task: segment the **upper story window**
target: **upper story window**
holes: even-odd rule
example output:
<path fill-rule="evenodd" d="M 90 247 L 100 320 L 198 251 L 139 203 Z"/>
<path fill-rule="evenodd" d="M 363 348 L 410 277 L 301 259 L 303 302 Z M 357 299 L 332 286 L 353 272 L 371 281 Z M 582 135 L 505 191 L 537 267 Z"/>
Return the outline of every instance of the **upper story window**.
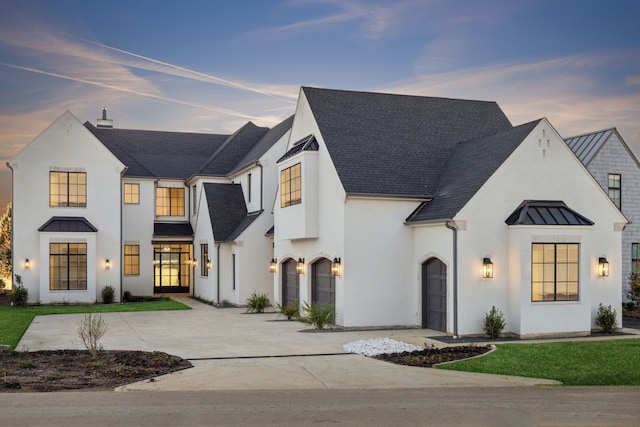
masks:
<path fill-rule="evenodd" d="M 281 176 L 280 180 L 281 188 L 281 207 L 289 206 L 301 203 L 301 164 L 298 163 L 281 171 Z"/>
<path fill-rule="evenodd" d="M 631 257 L 632 271 L 633 273 L 640 274 L 640 243 L 632 243 L 632 253 Z"/>
<path fill-rule="evenodd" d="M 158 187 L 156 190 L 156 216 L 184 216 L 185 212 L 184 193 L 184 188 L 180 188 Z"/>
<path fill-rule="evenodd" d="M 569 243 L 533 243 L 532 248 L 532 301 L 536 302 L 543 301 L 577 301 L 579 296 L 579 244 Z"/>
<path fill-rule="evenodd" d="M 608 194 L 610 198 L 617 207 L 621 209 L 621 174 L 608 174 Z"/>
<path fill-rule="evenodd" d="M 252 196 L 252 175 L 250 172 L 247 177 L 247 191 L 248 195 L 247 196 L 248 202 L 251 202 Z"/>
<path fill-rule="evenodd" d="M 50 171 L 50 207 L 86 207 L 86 172 L 81 172 Z"/>
<path fill-rule="evenodd" d="M 140 193 L 139 184 L 135 183 L 124 183 L 124 204 L 139 204 L 140 200 Z"/>

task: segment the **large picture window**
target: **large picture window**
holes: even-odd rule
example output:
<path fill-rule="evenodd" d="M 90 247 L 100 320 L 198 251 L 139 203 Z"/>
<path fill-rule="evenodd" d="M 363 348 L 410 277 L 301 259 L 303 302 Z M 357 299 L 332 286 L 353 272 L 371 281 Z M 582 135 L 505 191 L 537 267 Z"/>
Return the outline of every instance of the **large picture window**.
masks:
<path fill-rule="evenodd" d="M 301 203 L 301 164 L 299 163 L 281 171 L 281 178 L 280 182 L 281 186 L 281 207 L 285 207 Z"/>
<path fill-rule="evenodd" d="M 135 183 L 124 183 L 124 204 L 139 204 L 140 202 L 139 184 Z"/>
<path fill-rule="evenodd" d="M 579 297 L 579 244 L 569 243 L 533 243 L 532 248 L 532 301 L 577 301 Z"/>
<path fill-rule="evenodd" d="M 124 245 L 124 275 L 132 276 L 133 275 L 140 275 L 140 245 Z"/>
<path fill-rule="evenodd" d="M 184 216 L 185 211 L 184 196 L 184 188 L 180 188 L 158 187 L 156 190 L 156 216 Z"/>
<path fill-rule="evenodd" d="M 50 243 L 50 258 L 49 262 L 50 274 L 50 290 L 87 290 L 87 247 L 86 243 Z"/>
<path fill-rule="evenodd" d="M 50 207 L 86 207 L 86 173 L 82 172 L 72 172 L 50 171 Z"/>
<path fill-rule="evenodd" d="M 610 198 L 617 207 L 621 209 L 621 174 L 608 174 L 608 194 Z"/>

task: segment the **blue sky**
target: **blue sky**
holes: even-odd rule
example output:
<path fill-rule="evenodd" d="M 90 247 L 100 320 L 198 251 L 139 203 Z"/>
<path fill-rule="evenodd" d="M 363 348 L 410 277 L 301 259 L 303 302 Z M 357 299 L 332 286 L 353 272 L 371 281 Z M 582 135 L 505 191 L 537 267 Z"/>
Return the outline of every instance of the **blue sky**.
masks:
<path fill-rule="evenodd" d="M 248 120 L 270 127 L 293 113 L 300 85 L 497 101 L 514 125 L 546 116 L 564 137 L 615 126 L 636 153 L 640 154 L 640 4 L 635 0 L 482 0 L 397 0 L 168 1 L 0 0 L 0 161 L 4 164 L 68 108 L 81 120 L 95 122 L 105 105 L 116 127 L 123 128 L 222 133 L 234 131 Z M 0 168 L 0 208 L 10 201 L 10 170 Z"/>

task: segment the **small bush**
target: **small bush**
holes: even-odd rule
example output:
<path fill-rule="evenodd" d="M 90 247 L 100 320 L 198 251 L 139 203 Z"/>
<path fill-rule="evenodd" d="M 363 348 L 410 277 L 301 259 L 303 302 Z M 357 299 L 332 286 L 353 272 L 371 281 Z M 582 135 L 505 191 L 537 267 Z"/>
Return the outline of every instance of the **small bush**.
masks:
<path fill-rule="evenodd" d="M 485 316 L 482 327 L 483 331 L 487 334 L 490 339 L 495 339 L 499 337 L 502 331 L 506 325 L 503 315 L 501 311 L 492 306 L 492 309 Z"/>
<path fill-rule="evenodd" d="M 263 313 L 266 308 L 271 307 L 271 302 L 266 294 L 257 294 L 254 292 L 247 300 L 247 313 Z"/>
<path fill-rule="evenodd" d="M 28 290 L 23 286 L 21 276 L 16 274 L 15 277 L 15 281 L 16 283 L 11 292 L 10 297 L 10 301 L 12 305 L 16 306 L 25 307 L 28 301 Z"/>
<path fill-rule="evenodd" d="M 331 301 L 328 301 L 323 307 L 314 302 L 311 306 L 306 302 L 304 302 L 302 315 L 300 317 L 300 321 L 308 325 L 320 330 L 326 327 L 334 325 L 333 307 L 331 305 Z"/>
<path fill-rule="evenodd" d="M 615 309 L 610 305 L 605 307 L 600 302 L 598 309 L 595 322 L 597 326 L 599 326 L 604 333 L 612 334 L 616 333 L 618 329 L 617 320 L 617 313 Z"/>
<path fill-rule="evenodd" d="M 125 291 L 123 294 L 123 301 L 126 302 L 131 302 L 133 301 L 133 297 L 130 291 Z"/>
<path fill-rule="evenodd" d="M 300 315 L 299 304 L 298 300 L 296 299 L 288 302 L 285 306 L 278 304 L 277 307 L 280 313 L 286 316 L 289 321 L 298 319 Z"/>
<path fill-rule="evenodd" d="M 114 301 L 115 292 L 115 288 L 111 285 L 107 285 L 102 289 L 101 293 L 102 299 L 104 304 L 112 304 Z"/>
<path fill-rule="evenodd" d="M 91 354 L 94 359 L 97 357 L 99 351 L 101 351 L 103 347 L 100 340 L 108 330 L 108 325 L 102 318 L 100 315 L 94 315 L 90 313 L 84 316 L 78 327 L 78 334 L 85 347 Z"/>

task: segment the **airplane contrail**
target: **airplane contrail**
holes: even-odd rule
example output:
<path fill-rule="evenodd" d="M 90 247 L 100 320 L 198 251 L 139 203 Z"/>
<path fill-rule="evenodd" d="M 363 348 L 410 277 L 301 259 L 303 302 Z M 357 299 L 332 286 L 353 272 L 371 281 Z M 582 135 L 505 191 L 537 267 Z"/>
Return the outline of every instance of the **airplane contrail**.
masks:
<path fill-rule="evenodd" d="M 227 115 L 250 120 L 259 120 L 259 117 L 249 115 L 226 109 L 193 103 L 176 99 L 139 91 L 123 87 L 97 82 L 76 77 L 69 76 L 57 73 L 34 68 L 0 62 L 0 65 L 35 73 L 46 75 L 63 79 L 105 88 L 133 94 L 151 98 L 188 106 L 199 108 Z"/>

